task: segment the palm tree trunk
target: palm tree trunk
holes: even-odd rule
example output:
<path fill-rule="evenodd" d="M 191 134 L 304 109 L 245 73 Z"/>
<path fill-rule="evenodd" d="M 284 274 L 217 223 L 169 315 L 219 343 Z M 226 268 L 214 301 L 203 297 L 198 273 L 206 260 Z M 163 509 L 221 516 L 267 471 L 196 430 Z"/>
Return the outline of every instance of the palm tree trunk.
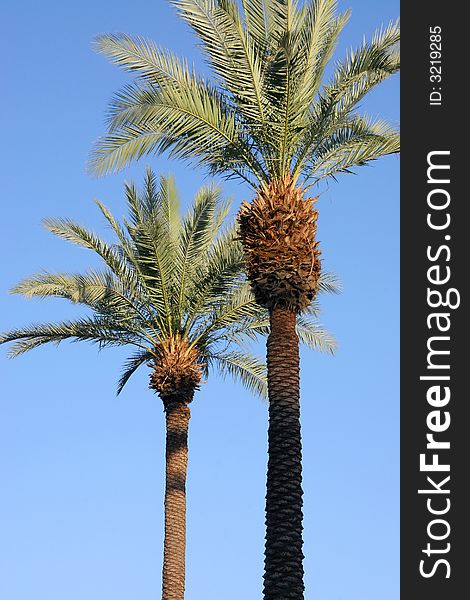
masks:
<path fill-rule="evenodd" d="M 269 395 L 268 461 L 266 507 L 266 528 L 264 594 L 264 600 L 300 600 L 304 599 L 302 536 L 302 493 L 300 409 L 299 360 L 299 343 L 296 331 L 296 313 L 286 308 L 273 308 L 270 312 L 271 329 L 267 342 L 268 387 Z"/>
<path fill-rule="evenodd" d="M 165 501 L 165 526 L 162 589 L 162 600 L 183 600 L 185 587 L 185 559 L 186 537 L 186 478 L 188 455 L 187 441 L 190 410 L 187 404 L 180 401 L 176 402 L 165 401 L 166 421 L 166 478 Z"/>

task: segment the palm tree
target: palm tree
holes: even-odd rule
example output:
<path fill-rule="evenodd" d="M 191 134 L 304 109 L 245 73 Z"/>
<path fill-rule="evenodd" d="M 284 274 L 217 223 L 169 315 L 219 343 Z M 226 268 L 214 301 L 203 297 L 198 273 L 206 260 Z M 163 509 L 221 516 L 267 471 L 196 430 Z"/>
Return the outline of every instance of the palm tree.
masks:
<path fill-rule="evenodd" d="M 194 30 L 213 76 L 211 80 L 199 74 L 184 61 L 151 41 L 122 34 L 98 36 L 96 48 L 114 63 L 137 76 L 137 80 L 116 95 L 110 106 L 108 133 L 97 142 L 90 166 L 97 175 L 114 171 L 147 154 L 164 152 L 205 167 L 210 173 L 243 180 L 254 189 L 254 200 L 243 203 L 238 218 L 240 235 L 245 253 L 246 271 L 258 303 L 270 312 L 270 331 L 267 346 L 269 417 L 264 594 L 265 600 L 303 599 L 301 449 L 299 410 L 299 360 L 296 321 L 317 295 L 321 266 L 316 230 L 318 213 L 307 191 L 317 184 L 399 150 L 399 133 L 386 122 L 358 113 L 358 104 L 373 88 L 399 70 L 399 25 L 391 22 L 334 65 L 332 77 L 325 78 L 325 70 L 331 62 L 339 36 L 350 14 L 338 14 L 336 0 L 171 0 L 181 17 Z"/>
<path fill-rule="evenodd" d="M 150 388 L 161 397 L 166 417 L 166 466 L 164 554 L 162 596 L 163 600 L 183 600 L 185 577 L 186 498 L 185 487 L 188 455 L 187 438 L 191 400 L 212 367 L 239 380 L 252 391 L 262 396 L 266 394 L 265 366 L 240 344 L 267 331 L 267 313 L 258 307 L 243 274 L 243 252 L 235 237 L 235 227 L 222 227 L 230 204 L 221 200 L 220 190 L 209 185 L 201 189 L 184 217 L 180 216 L 178 197 L 173 178 L 160 177 L 160 182 L 149 169 L 146 174 L 144 190 L 140 192 L 131 184 L 125 186 L 129 219 L 120 224 L 101 202 L 96 203 L 118 239 L 116 244 L 109 244 L 85 227 L 66 219 L 46 219 L 45 227 L 59 237 L 93 251 L 104 264 L 104 270 L 88 270 L 85 274 L 41 273 L 19 283 L 12 291 L 28 297 L 49 297 L 64 298 L 92 309 L 92 316 L 59 323 L 50 323 L 18 329 L 0 335 L 0 343 L 13 342 L 9 354 L 13 357 L 47 343 L 59 344 L 62 340 L 89 341 L 101 347 L 130 346 L 135 350 L 126 362 L 118 386 L 118 395 L 133 373 L 142 365 L 150 366 Z M 298 334 L 306 344 L 319 349 L 332 350 L 334 342 L 312 319 L 304 319 L 298 326 Z M 333 290 L 334 280 L 326 278 L 322 289 Z"/>

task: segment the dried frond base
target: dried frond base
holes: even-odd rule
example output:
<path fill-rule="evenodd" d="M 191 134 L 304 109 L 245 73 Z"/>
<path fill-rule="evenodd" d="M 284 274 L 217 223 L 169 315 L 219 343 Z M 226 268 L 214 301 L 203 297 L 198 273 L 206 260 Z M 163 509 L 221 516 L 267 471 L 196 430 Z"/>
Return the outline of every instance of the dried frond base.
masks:
<path fill-rule="evenodd" d="M 271 183 L 266 189 L 260 190 L 256 198 L 250 203 L 244 202 L 238 215 L 239 231 L 244 248 L 247 273 L 258 303 L 270 309 L 277 306 L 299 311 L 309 305 L 317 293 L 321 266 L 320 257 L 316 235 L 318 211 L 313 209 L 316 198 L 304 199 L 302 189 L 296 188 L 289 177 L 283 181 Z"/>
<path fill-rule="evenodd" d="M 189 347 L 187 340 L 178 335 L 166 339 L 155 348 L 157 356 L 151 364 L 153 368 L 150 378 L 150 388 L 156 391 L 162 399 L 164 404 L 177 402 L 186 403 L 191 402 L 195 391 L 201 382 L 203 365 L 199 360 L 199 353 L 195 347 Z"/>

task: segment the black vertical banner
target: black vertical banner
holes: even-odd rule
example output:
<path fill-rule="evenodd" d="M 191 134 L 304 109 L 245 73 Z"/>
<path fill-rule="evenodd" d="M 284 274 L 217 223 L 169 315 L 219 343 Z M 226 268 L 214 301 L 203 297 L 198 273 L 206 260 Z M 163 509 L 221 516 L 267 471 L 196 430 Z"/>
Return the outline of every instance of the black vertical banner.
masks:
<path fill-rule="evenodd" d="M 466 42 L 470 36 L 464 29 L 465 19 L 455 3 L 430 0 L 422 3 L 402 2 L 402 58 L 401 101 L 402 126 L 401 219 L 401 600 L 455 600 L 467 597 L 470 579 L 468 509 L 470 503 L 469 492 L 470 428 L 467 407 L 470 402 L 466 381 L 470 376 L 469 348 L 470 318 L 467 307 L 470 249 L 470 230 L 466 219 L 470 206 L 469 194 L 463 187 L 464 172 L 470 173 L 470 162 L 463 164 L 469 154 L 466 137 L 470 134 L 468 100 L 466 95 L 470 74 Z"/>

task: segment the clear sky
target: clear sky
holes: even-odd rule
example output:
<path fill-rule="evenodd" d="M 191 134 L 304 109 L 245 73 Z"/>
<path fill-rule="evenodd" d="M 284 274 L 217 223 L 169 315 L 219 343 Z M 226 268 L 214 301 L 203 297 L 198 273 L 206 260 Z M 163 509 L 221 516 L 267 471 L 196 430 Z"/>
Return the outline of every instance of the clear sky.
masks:
<path fill-rule="evenodd" d="M 58 348 L 46 347 L 9 362 L 0 348 L 1 399 L 0 440 L 0 599 L 15 600 L 154 600 L 160 596 L 162 544 L 164 463 L 164 425 L 161 401 L 148 390 L 146 369 L 132 379 L 119 399 L 114 390 L 126 352 L 112 349 L 98 353 L 94 346 L 65 343 Z M 302 410 L 305 508 L 306 600 L 394 600 L 398 599 L 399 441 L 398 353 L 399 333 L 399 159 L 391 156 L 321 189 L 318 235 L 321 241 L 324 269 L 338 273 L 345 289 L 340 296 L 322 298 L 322 321 L 340 342 L 335 358 L 308 352 L 302 354 Z M 2 54 L 6 71 L 2 77 L 2 181 L 0 329 L 71 316 L 78 311 L 59 301 L 29 301 L 6 293 L 18 280 L 41 269 L 77 271 L 94 263 L 91 255 L 46 233 L 39 223 L 45 216 L 72 217 L 103 232 L 103 224 L 92 201 L 97 196 L 118 215 L 123 214 L 123 180 L 142 180 L 145 161 L 117 175 L 95 180 L 86 174 L 85 165 L 93 141 L 103 132 L 107 101 L 129 78 L 92 51 L 92 37 L 101 32 L 123 32 L 147 36 L 200 64 L 193 37 L 164 0 L 83 0 L 79 2 L 5 0 L 2 11 Z M 263 558 L 267 407 L 238 386 L 215 377 L 201 389 L 191 408 L 188 503 L 187 600 L 254 600 L 261 597 Z M 399 14 L 398 0 L 350 0 L 339 4 L 354 9 L 338 53 Z M 398 123 L 398 78 L 393 78 L 370 96 L 363 109 Z M 173 171 L 186 202 L 204 180 L 203 174 L 180 163 L 152 158 L 148 161 L 157 172 Z M 244 185 L 232 182 L 223 186 L 236 205 L 251 194 Z"/>

